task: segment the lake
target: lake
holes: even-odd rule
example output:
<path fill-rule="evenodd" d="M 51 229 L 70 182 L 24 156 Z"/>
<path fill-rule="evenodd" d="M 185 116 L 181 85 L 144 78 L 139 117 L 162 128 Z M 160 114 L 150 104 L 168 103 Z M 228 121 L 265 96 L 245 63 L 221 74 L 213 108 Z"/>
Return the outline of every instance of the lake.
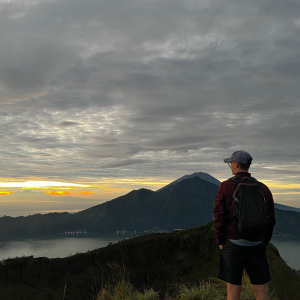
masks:
<path fill-rule="evenodd" d="M 271 242 L 279 251 L 280 255 L 286 262 L 289 266 L 297 270 L 300 270 L 300 238 L 297 238 L 289 236 L 273 236 Z"/>
<path fill-rule="evenodd" d="M 0 240 L 0 260 L 11 258 L 18 256 L 28 256 L 32 255 L 36 257 L 60 258 L 69 256 L 78 252 L 82 253 L 99 248 L 107 246 L 110 243 L 115 243 L 124 239 L 134 237 L 141 234 L 136 233 L 126 233 L 124 234 L 107 234 L 88 236 L 90 235 L 65 236 L 35 239 L 36 238 L 12 240 Z"/>
<path fill-rule="evenodd" d="M 99 248 L 107 246 L 110 243 L 115 243 L 126 238 L 134 237 L 144 233 L 128 233 L 116 235 L 118 234 L 106 234 L 89 236 L 87 235 L 54 237 L 46 239 L 30 239 L 8 240 L 0 240 L 0 260 L 9 258 L 13 258 L 17 256 L 27 256 L 32 255 L 35 257 L 49 257 L 47 258 L 66 257 L 79 252 L 82 253 Z M 293 238 L 289 236 L 273 236 L 272 241 L 271 242 L 276 246 L 279 251 L 281 256 L 289 266 L 295 269 L 300 269 L 300 238 Z"/>

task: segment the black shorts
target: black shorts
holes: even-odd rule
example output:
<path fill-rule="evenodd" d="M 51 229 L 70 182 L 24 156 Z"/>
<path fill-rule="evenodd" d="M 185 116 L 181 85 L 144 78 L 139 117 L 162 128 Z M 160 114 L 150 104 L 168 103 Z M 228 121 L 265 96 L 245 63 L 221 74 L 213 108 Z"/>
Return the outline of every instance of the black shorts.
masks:
<path fill-rule="evenodd" d="M 232 284 L 237 285 L 241 285 L 243 272 L 244 268 L 245 268 L 248 275 L 252 284 L 257 285 L 261 285 L 266 283 L 270 281 L 270 276 L 269 269 L 266 256 L 266 247 L 264 243 L 254 246 L 240 246 L 235 244 L 228 240 L 227 239 L 222 250 L 220 250 L 220 262 L 219 271 L 217 275 L 218 278 Z"/>

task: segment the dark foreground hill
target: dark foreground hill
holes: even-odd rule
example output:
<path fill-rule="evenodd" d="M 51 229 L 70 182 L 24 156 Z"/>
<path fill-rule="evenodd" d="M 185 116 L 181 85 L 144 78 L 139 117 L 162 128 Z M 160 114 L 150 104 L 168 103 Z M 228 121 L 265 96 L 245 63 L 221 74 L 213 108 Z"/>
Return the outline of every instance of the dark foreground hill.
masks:
<path fill-rule="evenodd" d="M 113 232 L 121 229 L 142 231 L 150 229 L 158 225 L 164 229 L 172 230 L 175 228 L 180 228 L 185 229 L 200 226 L 210 221 L 213 217 L 213 210 L 215 198 L 218 189 L 218 185 L 199 178 L 199 176 L 192 177 L 186 176 L 189 178 L 179 180 L 156 192 L 146 189 L 134 190 L 125 195 L 104 203 L 74 214 L 64 213 L 52 213 L 43 215 L 39 214 L 26 217 L 4 217 L 0 218 L 0 238 L 13 238 L 31 236 L 56 235 L 61 234 L 66 231 L 75 231 L 79 228 L 83 228 L 90 232 Z M 276 209 L 276 215 L 277 223 L 275 229 L 276 233 L 282 232 L 300 236 L 300 232 L 298 229 L 300 225 L 300 212 Z"/>
<path fill-rule="evenodd" d="M 188 282 L 196 284 L 217 274 L 219 250 L 215 243 L 213 222 L 205 226 L 178 232 L 146 235 L 127 240 L 92 251 L 60 259 L 55 259 L 24 257 L 6 260 L 0 266 L 0 300 L 26 300 L 63 299 L 63 294 L 65 300 L 91 300 L 104 284 L 112 283 L 118 275 L 119 271 L 125 269 L 134 287 L 141 290 L 153 288 L 164 293 L 173 289 L 175 283 L 184 283 Z M 273 245 L 269 244 L 267 249 L 271 274 L 273 279 L 269 286 L 271 290 L 276 290 L 277 298 L 293 300 L 299 299 L 300 287 L 300 278 L 281 258 L 277 250 Z"/>

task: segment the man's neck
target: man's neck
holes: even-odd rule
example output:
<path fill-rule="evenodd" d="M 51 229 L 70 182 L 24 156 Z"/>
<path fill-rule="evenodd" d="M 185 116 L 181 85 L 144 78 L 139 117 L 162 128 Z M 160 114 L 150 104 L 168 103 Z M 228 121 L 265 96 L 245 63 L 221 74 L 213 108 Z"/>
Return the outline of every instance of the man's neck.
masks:
<path fill-rule="evenodd" d="M 248 170 L 245 170 L 238 168 L 234 170 L 234 174 L 232 175 L 236 175 L 238 173 L 249 173 Z"/>

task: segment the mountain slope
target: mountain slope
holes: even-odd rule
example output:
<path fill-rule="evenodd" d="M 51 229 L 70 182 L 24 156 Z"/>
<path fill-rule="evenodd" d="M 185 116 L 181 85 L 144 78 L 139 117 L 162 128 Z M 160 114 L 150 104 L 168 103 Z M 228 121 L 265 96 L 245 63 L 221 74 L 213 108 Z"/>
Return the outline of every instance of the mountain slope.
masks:
<path fill-rule="evenodd" d="M 128 230 L 145 230 L 158 225 L 162 228 L 172 229 L 177 228 L 187 228 L 199 226 L 210 221 L 213 215 L 207 212 L 212 212 L 214 204 L 214 200 L 218 187 L 215 185 L 197 177 L 193 177 L 174 184 L 158 192 L 143 189 L 131 192 L 126 195 L 105 203 L 80 212 L 75 215 L 82 225 L 86 222 L 87 228 L 91 228 L 94 231 L 112 231 L 124 228 Z"/>
<path fill-rule="evenodd" d="M 131 191 L 130 193 L 107 202 L 77 213 L 74 216 L 79 223 L 84 227 L 96 232 L 105 231 L 113 231 L 124 228 L 128 230 L 142 230 L 153 227 L 153 220 L 155 220 L 155 205 L 156 195 L 153 191 L 145 189 Z"/>

